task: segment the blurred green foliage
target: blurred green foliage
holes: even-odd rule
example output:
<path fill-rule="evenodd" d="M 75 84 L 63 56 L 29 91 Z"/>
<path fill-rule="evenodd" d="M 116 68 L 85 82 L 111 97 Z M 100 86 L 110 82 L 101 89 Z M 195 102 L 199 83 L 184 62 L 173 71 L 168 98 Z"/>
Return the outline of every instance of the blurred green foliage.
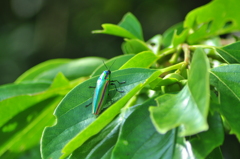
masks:
<path fill-rule="evenodd" d="M 211 0 L 199 0 L 195 1 L 189 0 L 126 0 L 125 1 L 119 0 L 104 0 L 100 1 L 96 0 L 92 0 L 88 1 L 80 0 L 59 1 L 55 0 L 50 1 L 40 0 L 31 1 L 27 0 L 2 0 L 0 3 L 0 72 L 2 76 L 0 80 L 0 84 L 13 82 L 16 78 L 26 70 L 39 63 L 52 58 L 75 58 L 87 56 L 99 56 L 109 58 L 121 54 L 120 46 L 122 41 L 120 38 L 104 35 L 92 35 L 90 31 L 100 28 L 101 23 L 117 23 L 126 12 L 132 12 L 140 21 L 144 29 L 144 36 L 146 40 L 158 33 L 162 33 L 172 25 L 184 20 L 184 18 L 189 11 L 197 7 L 207 3 Z"/>

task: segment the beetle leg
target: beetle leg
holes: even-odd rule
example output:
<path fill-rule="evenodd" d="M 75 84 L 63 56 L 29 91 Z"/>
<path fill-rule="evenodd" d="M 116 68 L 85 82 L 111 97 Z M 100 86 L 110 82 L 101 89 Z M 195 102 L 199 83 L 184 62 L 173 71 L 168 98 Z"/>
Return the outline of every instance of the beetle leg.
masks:
<path fill-rule="evenodd" d="M 125 81 L 120 82 L 117 80 L 111 80 L 111 82 L 118 82 L 119 84 L 123 84 L 127 82 Z"/>
<path fill-rule="evenodd" d="M 86 105 L 84 106 L 86 107 L 90 106 L 92 103 L 92 102 Z"/>
<path fill-rule="evenodd" d="M 113 83 L 110 84 L 113 85 L 114 85 L 117 92 L 122 93 L 124 93 L 124 91 L 122 91 L 118 90 L 115 84 Z"/>

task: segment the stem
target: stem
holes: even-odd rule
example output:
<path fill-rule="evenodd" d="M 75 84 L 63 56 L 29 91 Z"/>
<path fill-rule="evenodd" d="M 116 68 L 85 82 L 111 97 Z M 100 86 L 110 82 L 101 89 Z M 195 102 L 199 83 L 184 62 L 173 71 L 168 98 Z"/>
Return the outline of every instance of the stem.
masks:
<path fill-rule="evenodd" d="M 185 62 L 180 62 L 180 63 L 173 65 L 162 69 L 161 68 L 162 72 L 167 72 L 178 69 L 182 68 L 183 65 L 185 65 Z"/>
<path fill-rule="evenodd" d="M 204 45 L 190 45 L 189 48 L 190 50 L 194 50 L 198 48 L 212 49 L 214 49 L 214 46 Z"/>
<path fill-rule="evenodd" d="M 184 45 L 183 43 L 182 48 L 184 52 L 184 56 L 185 66 L 186 68 L 187 66 L 190 62 L 190 54 L 189 45 L 185 44 Z"/>
<path fill-rule="evenodd" d="M 181 52 L 182 52 L 182 48 L 181 45 L 178 45 L 178 46 L 175 53 L 174 53 L 169 61 L 172 65 L 173 64 L 177 63 L 178 58 Z"/>
<path fill-rule="evenodd" d="M 172 54 L 176 51 L 176 48 L 167 48 L 159 52 L 158 58 L 160 59 L 161 58 L 167 55 Z"/>

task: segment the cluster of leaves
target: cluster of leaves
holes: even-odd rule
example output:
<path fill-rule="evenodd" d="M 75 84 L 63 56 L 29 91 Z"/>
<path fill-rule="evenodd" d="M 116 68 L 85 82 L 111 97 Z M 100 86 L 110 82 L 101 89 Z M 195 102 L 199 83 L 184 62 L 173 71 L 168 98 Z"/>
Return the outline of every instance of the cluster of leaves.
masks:
<path fill-rule="evenodd" d="M 240 139 L 240 42 L 234 42 L 226 46 L 221 45 L 222 40 L 219 35 L 225 33 L 230 33 L 240 29 L 240 19 L 237 0 L 226 1 L 222 0 L 215 0 L 207 5 L 192 11 L 187 16 L 184 22 L 170 28 L 162 35 L 157 35 L 145 42 L 143 37 L 141 25 L 131 13 L 127 13 L 118 25 L 110 24 L 102 24 L 103 30 L 94 31 L 94 33 L 108 34 L 123 37 L 124 41 L 122 45 L 123 55 L 111 59 L 104 62 L 109 66 L 114 62 L 111 68 L 112 73 L 111 80 L 127 81 L 116 87 L 125 93 L 116 92 L 115 87 L 110 87 L 109 100 L 105 105 L 106 109 L 98 116 L 92 115 L 92 108 L 87 106 L 92 101 L 93 91 L 89 86 L 94 86 L 99 75 L 106 69 L 102 62 L 103 58 L 90 57 L 73 60 L 65 59 L 50 60 L 34 67 L 26 72 L 17 79 L 15 83 L 0 86 L 0 124 L 1 130 L 0 155 L 7 157 L 31 148 L 41 140 L 41 158 L 155 158 L 222 158 L 220 147 L 224 140 L 224 130 Z M 222 6 L 221 15 L 217 10 Z M 51 127 L 45 126 L 55 124 Z"/>

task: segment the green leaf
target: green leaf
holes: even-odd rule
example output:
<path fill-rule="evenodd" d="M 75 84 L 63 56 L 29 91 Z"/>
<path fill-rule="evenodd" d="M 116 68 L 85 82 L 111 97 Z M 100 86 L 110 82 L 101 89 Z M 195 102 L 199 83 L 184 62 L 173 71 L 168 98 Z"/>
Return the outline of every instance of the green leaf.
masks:
<path fill-rule="evenodd" d="M 5 89 L 9 88 L 9 92 L 5 95 L 8 95 L 8 97 L 5 96 L 3 99 L 1 96 L 0 109 L 1 114 L 0 121 L 0 128 L 4 124 L 9 120 L 22 111 L 23 111 L 28 108 L 35 104 L 52 96 L 52 92 L 51 94 L 45 93 L 45 91 L 43 90 L 38 92 L 34 92 L 36 91 L 35 89 L 32 93 L 31 88 L 34 87 L 38 90 L 42 90 L 40 89 L 38 89 L 37 86 L 42 87 L 40 86 L 44 83 L 30 83 L 28 84 L 14 84 L 8 85 L 3 89 Z M 13 90 L 17 90 L 19 88 L 23 89 L 18 93 Z M 4 90 L 1 94 L 6 94 L 5 93 L 5 92 Z M 26 93 L 22 91 L 26 89 Z"/>
<path fill-rule="evenodd" d="M 229 65 L 213 68 L 210 73 L 211 73 L 210 79 L 211 83 L 211 85 L 215 86 L 219 92 L 220 100 L 220 112 L 224 117 L 231 128 L 231 132 L 229 133 L 235 134 L 237 137 L 239 141 L 240 139 L 240 126 L 239 128 L 240 122 L 240 77 L 240 65 L 238 64 L 233 64 Z"/>
<path fill-rule="evenodd" d="M 163 135 L 158 133 L 152 123 L 150 118 L 148 109 L 150 105 L 157 105 L 153 98 L 144 103 L 126 119 L 121 128 L 118 140 L 113 150 L 111 158 L 117 159 L 128 158 L 137 159 L 156 158 L 165 158 L 167 159 L 172 158 L 174 148 L 175 136 L 175 130 L 172 130 Z"/>
<path fill-rule="evenodd" d="M 239 4 L 239 0 L 228 0 L 230 1 L 222 0 L 214 0 L 206 5 L 193 10 L 187 15 L 185 20 L 184 23 L 184 28 L 188 28 L 191 29 L 189 33 L 190 33 L 189 37 L 188 38 L 189 43 L 194 43 L 205 38 L 218 35 L 229 33 L 235 31 L 239 31 L 240 29 L 240 18 L 239 13 L 240 15 Z"/>
<path fill-rule="evenodd" d="M 42 154 L 43 158 L 50 158 L 48 157 L 59 158 L 61 155 L 61 150 L 64 146 L 64 155 L 65 157 L 72 153 L 76 149 L 80 146 L 92 136 L 99 132 L 119 113 L 121 109 L 128 100 L 146 84 L 152 80 L 159 76 L 160 72 L 154 70 L 135 68 L 136 69 L 128 69 L 116 71 L 112 72 L 112 80 L 116 79 L 120 81 L 126 81 L 126 84 L 120 85 L 119 91 L 124 89 L 125 93 L 116 93 L 115 88 L 110 89 L 110 95 L 113 101 L 117 101 L 120 97 L 121 99 L 105 111 L 98 117 L 94 116 L 91 112 L 91 107 L 86 107 L 92 100 L 93 90 L 89 89 L 89 86 L 94 86 L 98 77 L 95 77 L 84 82 L 76 87 L 70 92 L 68 94 L 56 109 L 55 114 L 57 118 L 57 124 L 53 127 L 45 129 L 44 134 L 42 140 Z M 58 134 L 60 135 L 53 135 Z"/>
<path fill-rule="evenodd" d="M 138 39 L 143 40 L 142 30 L 141 25 L 135 16 L 131 13 L 126 13 L 128 14 L 125 14 L 123 18 L 118 25 L 123 28 L 127 30 L 138 38 Z"/>
<path fill-rule="evenodd" d="M 39 144 L 40 139 L 42 134 L 42 132 L 45 126 L 52 124 L 54 120 L 54 116 L 52 114 L 57 105 L 63 97 L 61 96 L 60 96 L 56 98 L 50 98 L 39 103 L 21 112 L 14 117 L 5 124 L 4 125 L 0 134 L 1 135 L 0 154 L 2 154 L 5 152 L 9 154 L 10 153 L 20 153 L 29 149 Z"/>
<path fill-rule="evenodd" d="M 62 98 L 74 85 L 70 84 L 69 83 L 64 76 L 60 72 L 53 81 L 52 85 L 48 84 L 48 89 L 45 88 L 45 84 L 42 90 L 40 88 L 43 84 L 42 82 L 22 83 L 3 86 L 2 92 L 4 92 L 0 94 L 7 94 L 0 102 L 0 110 L 1 114 L 0 119 L 0 126 L 1 130 L 0 135 L 4 137 L 1 138 L 0 151 L 0 155 L 10 149 L 17 151 L 29 148 L 35 144 L 38 144 L 37 139 L 39 141 L 42 131 L 46 124 L 54 120 L 48 118 L 48 117 L 53 118 L 52 114 L 53 110 L 56 106 L 56 102 L 59 102 Z M 21 138 L 27 134 L 35 134 L 34 138 L 30 141 L 26 143 L 22 142 L 24 138 Z M 38 121 L 44 118 L 50 120 L 42 121 Z M 20 87 L 21 91 L 14 92 Z"/>
<path fill-rule="evenodd" d="M 118 36 L 125 38 L 134 39 L 138 39 L 143 41 L 143 38 L 141 26 L 140 24 L 134 15 L 130 13 L 127 13 L 123 18 L 119 24 L 118 25 L 110 24 L 102 24 L 103 30 L 97 30 L 93 31 L 93 33 L 97 33 L 108 34 Z"/>
<path fill-rule="evenodd" d="M 182 33 L 184 29 L 183 27 L 183 23 L 182 22 L 177 24 L 176 24 L 171 27 L 168 29 L 163 33 L 163 46 L 166 48 L 172 46 L 173 46 L 173 42 L 174 38 L 175 38 Z"/>
<path fill-rule="evenodd" d="M 128 117 L 138 106 L 133 106 L 135 107 L 131 107 L 121 112 L 121 114 L 119 115 L 110 123 L 103 129 L 97 134 L 88 140 L 82 145 L 77 149 L 75 150 L 71 156 L 71 158 L 84 158 L 88 159 L 95 158 L 102 158 L 106 155 L 111 152 L 117 140 L 121 124 L 125 121 Z"/>
<path fill-rule="evenodd" d="M 50 70 L 65 64 L 69 63 L 72 60 L 68 59 L 52 59 L 54 60 L 49 60 L 39 64 L 33 67 L 25 72 L 20 76 L 18 78 L 15 82 L 15 83 L 19 83 L 25 81 L 30 81 L 35 79 L 39 74 L 43 73 L 47 70 Z"/>
<path fill-rule="evenodd" d="M 215 48 L 215 49 L 226 62 L 231 63 L 240 63 L 240 41 L 233 43 L 229 45 L 223 47 Z"/>
<path fill-rule="evenodd" d="M 122 49 L 125 54 L 129 54 L 131 53 L 136 54 L 143 51 L 147 51 L 150 50 L 146 44 L 147 43 L 145 43 L 142 41 L 138 39 L 125 39 L 125 41 L 122 45 Z"/>
<path fill-rule="evenodd" d="M 55 79 L 55 81 L 49 89 L 46 89 L 46 86 L 51 86 L 47 83 L 39 82 L 24 83 L 16 84 L 12 84 L 1 87 L 0 90 L 3 92 L 1 93 L 0 110 L 1 114 L 0 127 L 7 121 L 22 111 L 38 103 L 51 97 L 53 97 L 57 95 L 66 93 L 72 87 L 70 84 L 66 84 L 65 80 L 62 84 L 61 80 L 58 80 L 59 78 L 62 79 L 62 75 L 60 73 Z M 60 82 L 59 87 L 52 87 L 53 85 L 57 85 L 56 82 Z M 19 89 L 20 87 L 21 91 L 15 91 Z"/>
<path fill-rule="evenodd" d="M 19 77 L 16 81 L 16 83 L 19 83 L 25 81 L 34 81 L 41 80 L 48 81 L 52 81 L 56 75 L 60 72 L 62 72 L 67 79 L 72 80 L 79 78 L 79 77 L 88 76 L 101 64 L 102 64 L 103 58 L 93 57 L 84 57 L 86 58 L 75 59 L 77 60 L 63 59 L 56 59 L 47 61 L 35 66 L 27 71 Z"/>
<path fill-rule="evenodd" d="M 48 89 L 50 85 L 50 83 L 48 82 L 27 82 L 29 83 L 12 84 L 8 84 L 0 86 L 0 101 L 7 100 L 5 99 L 13 98 L 17 96 L 32 94 L 36 94 L 40 92 L 42 92 Z"/>
<path fill-rule="evenodd" d="M 125 29 L 117 25 L 111 24 L 102 24 L 102 26 L 103 30 L 96 30 L 92 31 L 92 33 L 96 33 L 107 34 L 121 37 L 126 38 L 133 39 L 137 39 L 137 37 Z"/>
<path fill-rule="evenodd" d="M 223 144 L 224 138 L 224 131 L 222 121 L 220 116 L 218 113 L 212 114 L 214 115 L 209 114 L 208 120 L 209 126 L 209 130 L 208 130 L 205 132 L 204 132 L 197 134 L 195 138 L 190 139 L 191 144 L 193 149 L 194 154 L 197 158 L 202 159 L 206 158 L 211 151 L 212 151 L 219 146 Z"/>
<path fill-rule="evenodd" d="M 220 147 L 216 148 L 205 158 L 208 159 L 224 159 L 222 155 L 222 151 L 221 151 Z"/>
<path fill-rule="evenodd" d="M 133 76 L 139 79 L 135 79 L 133 80 L 138 81 L 147 77 L 148 78 L 142 81 L 136 87 L 136 83 L 134 83 L 134 87 L 135 86 L 132 90 L 128 92 L 128 94 L 123 97 L 109 108 L 92 123 L 75 137 L 66 145 L 62 151 L 66 153 L 60 157 L 63 158 L 70 154 L 73 150 L 81 145 L 87 139 L 91 136 L 96 134 L 108 124 L 120 111 L 123 106 L 135 95 L 146 85 L 159 76 L 162 72 L 161 70 L 157 71 L 144 69 L 135 72 L 133 71 L 138 69 L 127 69 L 123 72 L 127 73 L 126 72 L 130 71 L 133 75 L 138 72 L 137 76 Z M 129 74 L 128 77 L 130 77 Z"/>
<path fill-rule="evenodd" d="M 146 51 L 139 53 L 134 56 L 130 59 L 122 66 L 118 69 L 134 68 L 149 68 L 152 64 L 156 62 L 158 58 L 152 51 Z"/>
<path fill-rule="evenodd" d="M 180 34 L 176 33 L 179 31 L 175 30 L 174 33 L 171 45 L 170 47 L 176 47 L 180 44 L 184 43 L 186 40 L 188 36 L 188 29 L 183 30 Z"/>
<path fill-rule="evenodd" d="M 181 127 L 179 134 L 181 136 L 192 135 L 197 133 L 208 129 L 207 118 L 208 111 L 209 107 L 209 93 L 210 95 L 209 86 L 209 75 L 208 71 L 209 67 L 208 59 L 202 49 L 197 49 L 194 53 L 190 71 L 189 75 L 189 79 L 187 85 L 177 94 L 168 94 L 161 96 L 157 98 L 158 107 L 150 107 L 151 117 L 153 123 L 157 130 L 161 133 L 165 133 L 170 130 L 179 126 Z M 193 116 L 198 120 L 193 120 Z"/>
<path fill-rule="evenodd" d="M 102 63 L 91 75 L 91 77 L 93 77 L 97 75 L 99 75 L 105 70 L 110 69 L 112 71 L 117 70 L 125 63 L 135 55 L 132 54 L 128 54 L 130 55 L 122 55 L 115 57 L 103 63 L 102 61 Z M 105 67 L 107 66 L 108 68 Z M 105 63 L 105 65 L 103 64 Z"/>

